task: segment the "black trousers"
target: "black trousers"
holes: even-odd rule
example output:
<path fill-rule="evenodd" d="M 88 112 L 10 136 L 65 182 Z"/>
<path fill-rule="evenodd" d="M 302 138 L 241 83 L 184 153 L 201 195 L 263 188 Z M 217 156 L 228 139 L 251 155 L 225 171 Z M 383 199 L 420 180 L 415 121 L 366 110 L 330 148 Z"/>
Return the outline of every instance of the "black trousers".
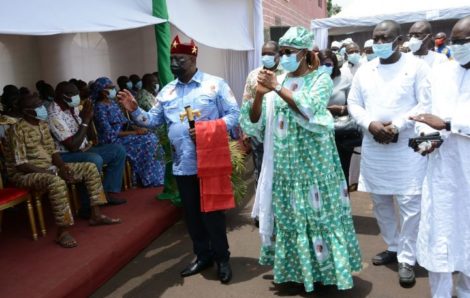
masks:
<path fill-rule="evenodd" d="M 335 141 L 341 165 L 347 184 L 348 186 L 349 184 L 349 170 L 352 156 L 354 149 L 353 147 L 345 146 L 342 143 L 342 139 L 335 137 Z"/>
<path fill-rule="evenodd" d="M 196 174 L 189 176 L 175 176 L 178 188 L 182 201 L 185 215 L 185 219 L 188 231 L 193 243 L 193 250 L 199 260 L 206 260 L 213 259 L 217 262 L 224 262 L 228 261 L 230 255 L 226 232 L 225 211 L 203 212 L 200 211 L 200 195 L 199 180 Z"/>

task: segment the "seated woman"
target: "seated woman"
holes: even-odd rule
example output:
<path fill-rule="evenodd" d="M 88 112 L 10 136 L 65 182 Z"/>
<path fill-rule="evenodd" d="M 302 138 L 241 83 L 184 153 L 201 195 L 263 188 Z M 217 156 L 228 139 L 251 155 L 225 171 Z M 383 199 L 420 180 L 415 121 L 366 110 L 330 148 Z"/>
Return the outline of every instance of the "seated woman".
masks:
<path fill-rule="evenodd" d="M 148 133 L 146 129 L 134 127 L 132 122 L 124 114 L 114 99 L 116 95 L 116 90 L 111 80 L 105 76 L 97 79 L 93 85 L 92 94 L 92 98 L 95 102 L 94 115 L 100 143 L 115 143 L 123 145 L 126 149 L 128 158 L 131 164 L 133 173 L 137 176 L 144 187 L 151 186 L 158 186 L 163 185 L 164 175 L 164 171 L 163 150 L 156 135 L 152 133 Z M 157 156 L 161 157 L 158 160 Z"/>

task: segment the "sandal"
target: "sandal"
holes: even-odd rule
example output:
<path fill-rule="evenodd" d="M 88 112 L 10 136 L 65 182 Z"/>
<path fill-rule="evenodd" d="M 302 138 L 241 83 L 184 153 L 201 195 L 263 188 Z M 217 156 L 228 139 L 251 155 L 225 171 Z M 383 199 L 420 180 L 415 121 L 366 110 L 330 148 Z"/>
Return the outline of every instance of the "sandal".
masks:
<path fill-rule="evenodd" d="M 78 246 L 78 244 L 76 240 L 66 231 L 63 231 L 55 240 L 55 242 L 59 245 L 64 248 L 73 248 L 77 246 Z"/>
<path fill-rule="evenodd" d="M 100 217 L 96 218 L 91 218 L 89 222 L 90 226 L 111 225 L 118 224 L 122 223 L 121 222 L 121 219 L 115 219 L 108 217 L 104 215 L 100 215 Z"/>

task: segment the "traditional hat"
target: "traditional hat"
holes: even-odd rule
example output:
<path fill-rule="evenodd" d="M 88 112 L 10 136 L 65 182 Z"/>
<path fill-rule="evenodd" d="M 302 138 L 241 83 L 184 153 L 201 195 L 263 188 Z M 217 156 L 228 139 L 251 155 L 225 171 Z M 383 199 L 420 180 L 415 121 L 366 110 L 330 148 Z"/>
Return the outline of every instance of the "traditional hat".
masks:
<path fill-rule="evenodd" d="M 312 32 L 308 30 L 303 27 L 290 27 L 287 31 L 279 40 L 279 46 L 285 46 L 292 47 L 298 49 L 304 49 L 313 50 L 313 40 L 314 36 Z"/>
<path fill-rule="evenodd" d="M 342 45 L 343 44 L 338 41 L 333 41 L 331 44 L 331 48 L 335 47 L 340 48 Z"/>
<path fill-rule="evenodd" d="M 185 54 L 190 55 L 197 56 L 198 52 L 198 48 L 194 42 L 195 41 L 191 39 L 190 43 L 181 43 L 178 34 L 173 40 L 171 46 L 171 54 Z"/>
<path fill-rule="evenodd" d="M 364 48 L 371 47 L 372 47 L 373 43 L 373 41 L 374 40 L 371 39 L 367 40 L 364 44 Z"/>

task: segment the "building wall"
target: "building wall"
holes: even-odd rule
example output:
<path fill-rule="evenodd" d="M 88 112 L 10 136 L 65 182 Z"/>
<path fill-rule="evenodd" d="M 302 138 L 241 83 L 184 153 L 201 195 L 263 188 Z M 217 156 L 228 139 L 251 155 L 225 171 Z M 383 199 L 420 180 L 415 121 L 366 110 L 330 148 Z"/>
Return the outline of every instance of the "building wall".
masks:
<path fill-rule="evenodd" d="M 263 8 L 264 28 L 268 29 L 273 26 L 303 26 L 310 29 L 310 21 L 315 18 L 322 18 L 327 17 L 327 0 L 263 0 Z"/>

